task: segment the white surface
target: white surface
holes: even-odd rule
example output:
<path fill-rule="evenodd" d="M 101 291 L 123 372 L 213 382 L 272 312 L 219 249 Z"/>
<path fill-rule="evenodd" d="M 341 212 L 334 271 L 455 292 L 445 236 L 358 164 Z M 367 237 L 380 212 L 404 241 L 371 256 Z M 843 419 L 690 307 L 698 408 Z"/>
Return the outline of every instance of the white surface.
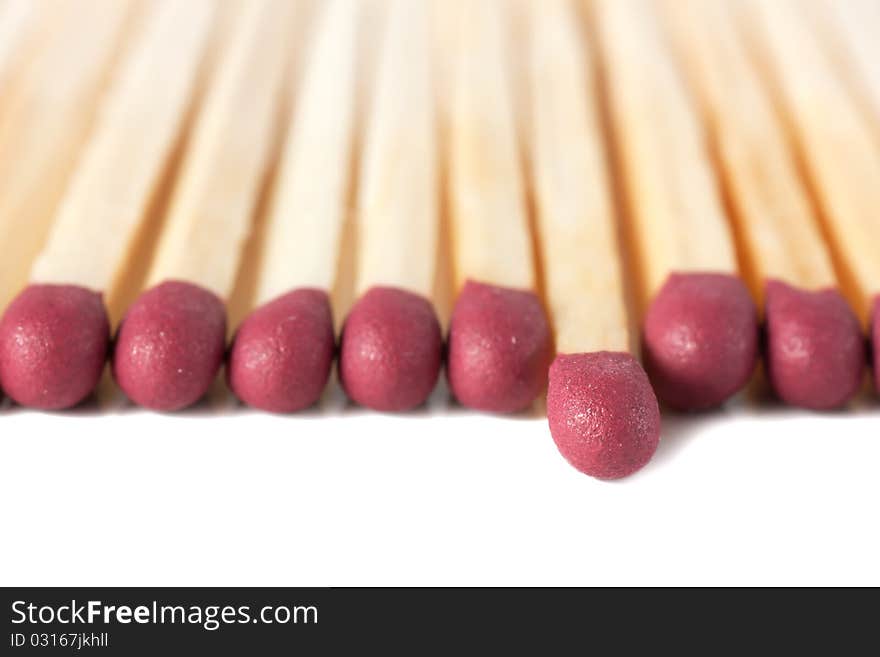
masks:
<path fill-rule="evenodd" d="M 576 472 L 559 456 L 542 419 L 489 417 L 449 407 L 441 390 L 428 410 L 405 416 L 385 416 L 348 407 L 336 390 L 319 410 L 292 417 L 263 415 L 217 402 L 180 415 L 156 415 L 116 405 L 99 413 L 89 409 L 63 414 L 40 414 L 6 406 L 0 413 L 0 585 L 305 585 L 880 584 L 878 505 L 880 498 L 880 406 L 871 400 L 841 414 L 818 414 L 739 403 L 724 412 L 694 416 L 664 416 L 664 438 L 655 459 L 639 474 L 619 483 L 600 483 Z"/>

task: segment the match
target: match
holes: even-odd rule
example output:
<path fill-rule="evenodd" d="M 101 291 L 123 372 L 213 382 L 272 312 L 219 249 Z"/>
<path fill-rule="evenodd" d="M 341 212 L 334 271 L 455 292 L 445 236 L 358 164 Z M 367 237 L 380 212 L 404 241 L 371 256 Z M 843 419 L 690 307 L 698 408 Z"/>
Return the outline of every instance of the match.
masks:
<path fill-rule="evenodd" d="M 550 367 L 546 409 L 552 437 L 563 456 L 578 470 L 599 479 L 617 479 L 634 473 L 650 460 L 660 441 L 660 416 L 658 404 L 645 371 L 630 352 L 630 340 L 620 248 L 598 109 L 597 86 L 590 58 L 569 3 L 563 0 L 532 5 L 530 16 L 529 79 L 531 157 L 538 218 L 538 241 L 542 248 L 547 298 L 556 339 L 557 356 Z"/>
<path fill-rule="evenodd" d="M 735 27 L 736 18 L 724 3 L 668 0 L 663 7 L 694 91 L 699 98 L 711 132 L 721 174 L 733 207 L 732 218 L 743 249 L 746 275 L 755 298 L 763 300 L 765 320 L 765 359 L 769 381 L 778 397 L 789 404 L 819 410 L 842 407 L 858 392 L 864 374 L 865 346 L 859 321 L 840 291 L 830 255 L 786 139 L 785 127 L 779 120 Z"/>
<path fill-rule="evenodd" d="M 876 347 L 880 342 L 878 294 L 880 290 L 880 264 L 871 246 L 880 230 L 880 149 L 866 117 L 809 28 L 807 22 L 794 4 L 781 0 L 773 3 L 749 2 L 742 26 L 752 37 L 762 65 L 795 141 L 808 183 L 818 204 L 826 236 L 838 269 L 842 288 L 865 325 L 873 323 L 871 333 L 874 344 L 874 373 L 876 385 L 880 388 L 880 356 Z"/>
<path fill-rule="evenodd" d="M 593 6 L 617 153 L 627 206 L 627 242 L 631 245 L 640 284 L 640 305 L 643 313 L 642 352 L 645 366 L 659 398 L 674 409 L 699 410 L 720 405 L 747 384 L 757 363 L 759 340 L 757 309 L 739 275 L 735 248 L 706 142 L 706 135 L 656 23 L 652 5 L 644 0 L 598 0 Z"/>
<path fill-rule="evenodd" d="M 511 81 L 505 58 L 504 17 L 497 2 L 488 0 L 484 2 L 459 3 L 458 39 L 450 115 L 449 181 L 452 264 L 457 295 L 450 322 L 447 350 L 447 375 L 452 393 L 462 405 L 481 410 L 506 413 L 524 410 L 544 391 L 553 350 L 550 325 L 538 294 L 535 267 L 512 98 Z"/>
<path fill-rule="evenodd" d="M 0 385 L 18 404 L 44 409 L 60 409 L 77 405 L 93 391 L 102 373 L 109 348 L 110 327 L 102 296 L 113 295 L 123 283 L 148 205 L 179 134 L 196 82 L 198 66 L 211 24 L 213 4 L 206 0 L 183 3 L 170 0 L 152 3 L 141 31 L 122 65 L 65 192 L 45 243 L 30 271 L 30 284 L 12 301 L 0 322 Z M 77 11 L 104 13 L 92 16 L 94 25 L 111 20 L 119 2 L 78 5 Z M 73 148 L 74 138 L 69 134 L 58 157 L 68 157 L 67 148 Z M 51 161 L 51 149 L 38 151 L 44 163 Z M 61 169 L 49 168 L 53 175 L 46 183 L 54 185 Z M 99 38 L 93 30 L 88 32 L 89 39 Z"/>
<path fill-rule="evenodd" d="M 50 4 L 26 0 L 27 12 L 18 2 L 5 6 L 7 23 L 0 24 L 0 30 L 16 30 L 19 38 L 4 42 L 5 34 L 0 34 L 0 87 L 2 111 L 0 118 L 0 243 L 16 245 L 4 254 L 3 275 L 0 279 L 0 308 L 6 308 L 11 300 L 27 284 L 34 261 L 46 241 L 54 217 L 92 126 L 116 57 L 120 55 L 123 38 L 131 34 L 132 2 L 101 0 L 82 6 L 72 1 Z M 29 22 L 31 31 L 41 33 L 26 39 Z M 24 54 L 14 46 L 24 47 Z M 32 45 L 21 40 L 39 42 Z"/>
<path fill-rule="evenodd" d="M 191 405 L 204 396 L 219 371 L 225 356 L 226 324 L 225 301 L 233 290 L 261 184 L 267 175 L 288 58 L 287 36 L 293 7 L 285 0 L 237 3 L 231 30 L 196 122 L 180 176 L 148 276 L 148 287 L 123 316 L 117 335 L 112 365 L 115 381 L 132 402 L 154 410 L 175 411 Z"/>
<path fill-rule="evenodd" d="M 336 347 L 329 293 L 336 281 L 342 229 L 347 218 L 354 130 L 356 83 L 357 0 L 336 0 L 327 4 L 318 19 L 290 123 L 291 127 L 277 173 L 273 198 L 265 220 L 264 251 L 257 268 L 256 307 L 239 326 L 230 349 L 227 364 L 227 381 L 236 396 L 252 407 L 276 413 L 295 412 L 317 403 L 328 381 Z"/>
<path fill-rule="evenodd" d="M 359 404 L 380 411 L 406 411 L 422 405 L 434 388 L 442 365 L 443 348 L 442 331 L 430 298 L 434 285 L 438 228 L 438 187 L 436 135 L 428 21 L 425 3 L 397 0 L 390 6 L 376 75 L 374 96 L 367 124 L 357 203 L 357 229 L 358 241 L 356 291 L 360 295 L 345 320 L 340 340 L 339 367 L 340 382 L 350 398 Z"/>

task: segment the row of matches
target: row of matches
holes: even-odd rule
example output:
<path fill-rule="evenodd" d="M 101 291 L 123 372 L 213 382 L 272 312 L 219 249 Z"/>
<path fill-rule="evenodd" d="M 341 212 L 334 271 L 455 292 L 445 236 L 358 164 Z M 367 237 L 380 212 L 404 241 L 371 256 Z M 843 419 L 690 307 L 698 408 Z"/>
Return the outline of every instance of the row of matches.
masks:
<path fill-rule="evenodd" d="M 580 471 L 599 478 L 621 478 L 646 465 L 659 443 L 659 398 L 673 408 L 693 410 L 718 406 L 748 383 L 762 348 L 769 381 L 782 401 L 816 410 L 844 406 L 859 389 L 868 360 L 863 328 L 870 325 L 872 300 L 880 288 L 880 263 L 870 247 L 880 231 L 880 46 L 880 10 L 871 2 L 820 0 L 647 0 L 426 2 L 186 0 L 56 2 L 4 0 L 0 7 L 0 226 L 6 248 L 3 285 L 13 298 L 0 323 L 0 386 L 18 404 L 50 410 L 74 406 L 92 393 L 110 357 L 114 379 L 133 403 L 169 412 L 199 401 L 225 363 L 228 386 L 245 403 L 271 412 L 294 412 L 318 401 L 337 358 L 340 383 L 354 402 L 380 411 L 406 411 L 425 402 L 445 365 L 451 392 L 466 407 L 495 412 L 522 411 L 546 390 L 550 431 L 561 453 Z M 331 304 L 352 197 L 356 240 L 355 301 L 336 339 Z M 227 344 L 227 306 L 258 224 L 260 249 L 253 270 L 254 307 Z M 445 339 L 433 304 L 440 226 L 447 222 L 455 302 Z M 113 339 L 108 314 L 140 267 L 145 291 L 126 307 Z M 632 352 L 639 342 L 644 369 Z"/>

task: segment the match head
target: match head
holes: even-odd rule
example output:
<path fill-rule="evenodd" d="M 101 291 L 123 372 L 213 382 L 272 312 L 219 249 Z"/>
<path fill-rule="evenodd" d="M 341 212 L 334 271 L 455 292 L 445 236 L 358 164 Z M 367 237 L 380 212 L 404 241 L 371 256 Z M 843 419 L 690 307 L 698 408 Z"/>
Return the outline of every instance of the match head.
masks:
<path fill-rule="evenodd" d="M 109 321 L 100 294 L 79 286 L 69 285 L 33 284 L 24 289 L 12 302 L 0 321 L 0 386 L 13 400 L 22 405 L 46 410 L 69 409 L 84 400 L 98 385 L 107 357 L 110 338 Z"/>
<path fill-rule="evenodd" d="M 659 443 L 661 422 L 658 403 L 646 374 L 639 363 L 627 352 L 597 352 L 557 356 L 550 368 L 547 401 L 547 413 L 551 434 L 561 454 L 578 470 L 593 477 L 607 480 L 625 477 L 642 468 L 652 457 Z"/>
<path fill-rule="evenodd" d="M 671 275 L 654 299 L 646 315 L 643 326 L 642 342 L 645 365 L 658 397 L 671 406 L 680 410 L 701 410 L 719 405 L 743 387 L 748 381 L 756 365 L 759 351 L 759 334 L 757 310 L 744 284 L 736 277 L 724 274 L 688 273 Z"/>
<path fill-rule="evenodd" d="M 384 287 L 372 287 L 354 305 L 345 322 L 340 340 L 340 350 L 338 368 L 341 384 L 350 398 L 359 404 L 378 411 L 403 411 L 412 409 L 424 403 L 434 388 L 441 368 L 443 351 L 442 332 L 432 304 L 422 296 L 398 288 Z"/>
<path fill-rule="evenodd" d="M 335 353 L 335 338 L 329 297 L 324 291 L 316 289 L 298 289 L 281 296 L 253 311 L 239 326 L 229 353 L 226 370 L 229 387 L 237 397 L 252 407 L 271 412 L 284 413 L 302 410 L 316 403 L 326 386 Z"/>
<path fill-rule="evenodd" d="M 119 386 L 133 402 L 153 410 L 174 411 L 192 405 L 206 393 L 223 363 L 225 347 L 226 319 L 224 304 L 215 294 L 196 285 L 180 281 L 167 281 L 143 293 L 128 310 L 118 329 L 112 365 L 113 374 Z"/>
<path fill-rule="evenodd" d="M 866 357 L 866 345 L 858 319 L 840 293 L 833 289 L 812 292 L 798 289 L 779 281 L 770 281 L 766 284 L 766 361 L 768 377 L 776 394 L 788 404 L 816 410 L 826 410 L 843 406 L 857 393 L 862 381 Z"/>
<path fill-rule="evenodd" d="M 530 406 L 546 386 L 548 368 L 553 357 L 551 330 L 541 302 L 533 292 L 467 281 L 458 297 L 451 318 L 448 341 L 447 375 L 452 392 L 461 404 L 475 409 L 503 413 L 520 411 Z"/>

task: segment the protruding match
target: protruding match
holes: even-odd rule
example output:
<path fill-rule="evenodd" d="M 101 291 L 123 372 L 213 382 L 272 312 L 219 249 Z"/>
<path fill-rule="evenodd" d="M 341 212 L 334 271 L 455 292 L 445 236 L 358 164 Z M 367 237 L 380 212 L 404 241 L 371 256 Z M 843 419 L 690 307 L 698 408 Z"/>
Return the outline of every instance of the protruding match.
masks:
<path fill-rule="evenodd" d="M 556 336 L 557 356 L 550 368 L 547 407 L 550 431 L 561 453 L 578 470 L 601 479 L 614 479 L 630 475 L 648 462 L 658 446 L 661 414 L 647 376 L 638 361 L 631 355 L 623 276 L 607 163 L 600 126 L 596 85 L 589 56 L 568 0 L 535 3 L 530 14 L 529 75 L 531 157 L 537 207 L 539 242 L 542 248 L 547 299 Z"/>
<path fill-rule="evenodd" d="M 381 411 L 405 411 L 422 405 L 434 388 L 442 365 L 442 332 L 430 298 L 434 286 L 436 245 L 438 230 L 438 194 L 436 137 L 428 20 L 426 3 L 397 0 L 390 6 L 376 78 L 375 91 L 367 125 L 357 207 L 358 241 L 356 288 L 360 297 L 346 318 L 340 341 L 339 370 L 341 384 L 351 399 L 364 406 Z"/>
<path fill-rule="evenodd" d="M 747 384 L 756 364 L 758 353 L 757 311 L 745 285 L 739 280 L 733 239 L 726 218 L 702 127 L 660 33 L 652 5 L 646 0 L 599 0 L 593 3 L 604 65 L 613 129 L 628 208 L 628 237 L 634 248 L 640 280 L 642 308 L 646 308 L 642 339 L 644 362 L 658 396 L 670 406 L 684 410 L 699 410 L 719 405 Z"/>
<path fill-rule="evenodd" d="M 765 302 L 766 362 L 769 380 L 778 397 L 789 404 L 815 409 L 828 409 L 842 406 L 858 392 L 863 376 L 866 349 L 858 320 L 839 291 L 831 257 L 801 181 L 785 133 L 735 27 L 735 17 L 723 3 L 694 0 L 666 0 L 664 7 L 670 30 L 696 95 L 700 99 L 717 153 L 718 164 L 732 204 L 734 227 L 743 247 L 745 271 L 755 297 Z"/>
<path fill-rule="evenodd" d="M 328 381 L 336 346 L 329 295 L 336 278 L 341 234 L 348 210 L 356 87 L 356 56 L 358 0 L 332 0 L 318 17 L 290 122 L 291 127 L 276 175 L 274 195 L 265 219 L 264 250 L 257 274 L 256 309 L 239 325 L 228 356 L 227 379 L 232 391 L 249 406 L 272 412 L 292 412 L 306 408 L 317 402 Z"/>
<path fill-rule="evenodd" d="M 876 307 L 880 285 L 880 261 L 872 248 L 880 229 L 880 149 L 871 128 L 846 85 L 815 38 L 798 6 L 785 0 L 770 3 L 748 2 L 742 26 L 751 37 L 769 84 L 773 88 L 796 144 L 808 182 L 820 207 L 820 214 L 845 293 L 865 324 L 873 320 L 875 380 L 880 388 L 877 340 L 880 335 Z M 844 343 L 828 347 L 837 352 L 845 347 Z"/>
<path fill-rule="evenodd" d="M 133 402 L 153 410 L 172 411 L 192 405 L 206 393 L 222 365 L 225 353 L 226 323 L 225 301 L 232 291 L 259 192 L 268 170 L 288 58 L 288 37 L 293 5 L 285 0 L 239 3 L 226 49 L 221 55 L 193 133 L 148 278 L 149 289 L 134 302 L 120 324 L 113 357 L 113 374 L 119 386 Z"/>
<path fill-rule="evenodd" d="M 32 283 L 13 300 L 0 323 L 0 381 L 4 390 L 19 404 L 46 409 L 66 408 L 77 404 L 90 394 L 101 376 L 109 345 L 109 325 L 101 294 L 113 294 L 119 286 L 152 195 L 178 135 L 195 86 L 196 74 L 211 23 L 212 2 L 201 0 L 184 3 L 168 0 L 151 4 L 148 17 L 121 68 L 59 208 L 47 242 L 30 272 Z M 110 21 L 116 2 L 95 4 L 105 12 L 101 18 Z"/>
<path fill-rule="evenodd" d="M 453 268 L 458 296 L 452 314 L 448 336 L 447 373 L 452 393 L 464 406 L 495 412 L 514 412 L 528 408 L 544 389 L 552 351 L 551 332 L 543 306 L 535 291 L 536 278 L 509 76 L 505 60 L 504 16 L 498 0 L 452 4 L 460 11 L 450 124 L 449 178 Z"/>

